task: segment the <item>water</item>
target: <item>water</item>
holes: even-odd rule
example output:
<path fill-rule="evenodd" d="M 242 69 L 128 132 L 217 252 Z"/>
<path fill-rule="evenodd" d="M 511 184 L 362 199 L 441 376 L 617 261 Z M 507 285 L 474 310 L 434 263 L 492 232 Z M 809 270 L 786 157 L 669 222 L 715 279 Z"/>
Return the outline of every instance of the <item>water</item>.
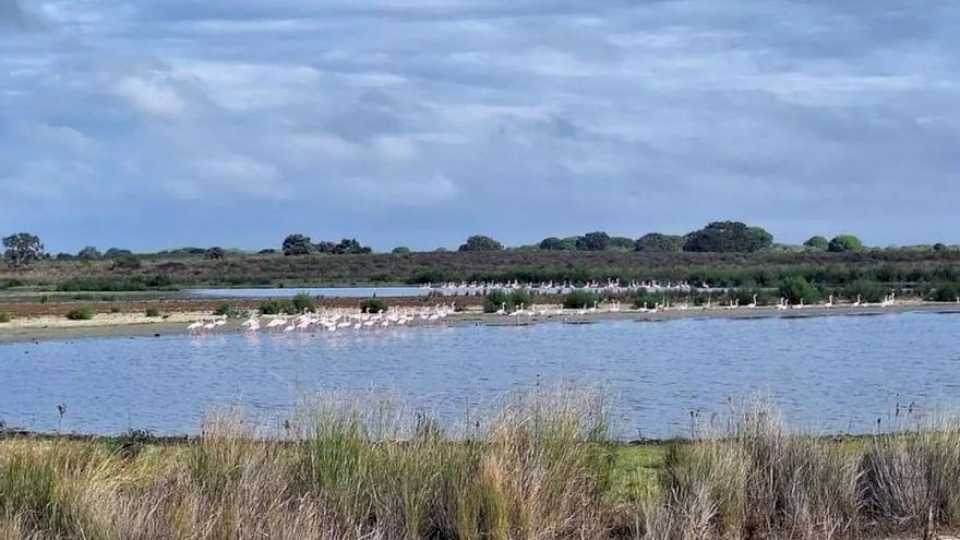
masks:
<path fill-rule="evenodd" d="M 689 435 L 692 410 L 701 423 L 727 409 L 728 400 L 761 392 L 774 398 L 792 425 L 824 432 L 868 432 L 876 428 L 877 417 L 890 426 L 897 403 L 921 411 L 955 404 L 960 386 L 960 316 L 916 313 L 865 317 L 830 317 L 803 319 L 685 320 L 657 323 L 623 321 L 581 325 L 550 324 L 522 327 L 430 327 L 374 330 L 340 334 L 247 336 L 228 334 L 205 337 L 111 338 L 0 345 L 0 419 L 9 425 L 49 431 L 58 428 L 56 404 L 67 405 L 62 430 L 107 433 L 146 428 L 163 434 L 197 432 L 204 412 L 218 405 L 240 402 L 266 419 L 284 417 L 298 398 L 316 391 L 383 391 L 448 419 L 462 418 L 465 409 L 485 406 L 512 390 L 548 382 L 570 381 L 601 386 L 610 396 L 619 433 L 624 437 Z"/>

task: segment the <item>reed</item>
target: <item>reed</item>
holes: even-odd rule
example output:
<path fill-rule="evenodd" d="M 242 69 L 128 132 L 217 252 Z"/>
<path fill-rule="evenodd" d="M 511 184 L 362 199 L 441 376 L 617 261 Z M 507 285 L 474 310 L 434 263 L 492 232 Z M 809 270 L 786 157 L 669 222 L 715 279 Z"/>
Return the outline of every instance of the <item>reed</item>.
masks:
<path fill-rule="evenodd" d="M 280 431 L 264 431 L 235 409 L 210 414 L 198 439 L 168 443 L 147 440 L 134 451 L 115 441 L 20 438 L 0 440 L 0 538 L 71 539 L 244 539 L 249 538 L 534 540 L 587 538 L 646 539 L 860 538 L 909 532 L 931 538 L 939 531 L 960 527 L 960 424 L 947 420 L 916 422 L 895 434 L 841 440 L 805 435 L 788 430 L 771 405 L 759 400 L 733 409 L 726 421 L 696 433 L 697 439 L 660 446 L 631 447 L 611 442 L 602 394 L 558 387 L 512 396 L 487 414 L 472 416 L 460 426 L 442 425 L 424 413 L 409 410 L 388 399 L 327 397 L 306 403 Z M 624 457 L 641 455 L 656 472 L 638 483 L 625 482 Z"/>

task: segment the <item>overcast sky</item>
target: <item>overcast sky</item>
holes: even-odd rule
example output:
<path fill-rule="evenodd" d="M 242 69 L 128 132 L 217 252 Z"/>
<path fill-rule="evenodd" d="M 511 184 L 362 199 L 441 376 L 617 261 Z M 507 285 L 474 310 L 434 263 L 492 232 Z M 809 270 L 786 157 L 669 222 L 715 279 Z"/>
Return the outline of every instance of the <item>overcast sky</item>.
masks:
<path fill-rule="evenodd" d="M 511 245 L 598 229 L 630 237 L 653 231 L 684 233 L 712 220 L 737 219 L 768 228 L 780 242 L 799 242 L 813 234 L 857 233 L 873 245 L 960 241 L 960 2 L 847 0 L 837 1 L 441 0 L 0 0 L 0 233 L 38 232 L 51 250 L 75 251 L 85 245 L 149 250 L 189 245 L 251 248 L 276 247 L 287 233 L 304 232 L 316 240 L 355 237 L 376 248 L 456 246 L 469 233 L 487 233 Z"/>

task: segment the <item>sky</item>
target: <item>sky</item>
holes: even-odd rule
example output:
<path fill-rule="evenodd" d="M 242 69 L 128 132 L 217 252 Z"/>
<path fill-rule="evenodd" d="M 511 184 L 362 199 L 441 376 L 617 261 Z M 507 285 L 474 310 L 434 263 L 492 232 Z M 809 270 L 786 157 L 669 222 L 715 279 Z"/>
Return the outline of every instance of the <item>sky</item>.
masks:
<path fill-rule="evenodd" d="M 316 240 L 355 237 L 377 249 L 455 247 L 469 234 L 483 233 L 513 245 L 596 230 L 633 237 L 649 232 L 686 233 L 714 220 L 736 219 L 765 227 L 781 242 L 799 243 L 813 234 L 855 233 L 873 245 L 960 242 L 960 53 L 960 3 L 937 1 L 813 0 L 587 1 L 557 0 L 0 0 L 0 234 L 26 231 L 39 234 L 50 251 L 75 251 L 86 245 L 146 251 L 184 246 L 277 247 L 288 233 L 304 233 Z"/>

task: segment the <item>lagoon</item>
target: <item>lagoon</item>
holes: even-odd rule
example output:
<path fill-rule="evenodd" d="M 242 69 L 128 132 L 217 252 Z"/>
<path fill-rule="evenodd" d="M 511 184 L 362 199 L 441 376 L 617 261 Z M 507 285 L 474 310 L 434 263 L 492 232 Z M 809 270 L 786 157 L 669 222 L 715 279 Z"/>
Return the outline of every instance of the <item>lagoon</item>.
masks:
<path fill-rule="evenodd" d="M 558 383 L 597 386 L 609 395 L 615 431 L 623 438 L 689 436 L 726 411 L 732 401 L 762 393 L 774 400 L 792 425 L 820 433 L 863 432 L 895 427 L 895 423 L 955 405 L 960 389 L 960 316 L 955 314 L 907 313 L 871 316 L 747 319 L 685 319 L 663 322 L 607 321 L 577 325 L 550 323 L 527 326 L 462 326 L 398 328 L 330 334 L 278 334 L 93 338 L 0 344 L 0 423 L 41 432 L 56 430 L 104 434 L 144 428 L 159 434 L 198 433 L 205 411 L 238 402 L 266 424 L 282 422 L 301 398 L 317 393 L 388 395 L 451 422 L 494 403 L 513 390 Z M 58 403 L 67 406 L 61 423 L 57 411 Z"/>

